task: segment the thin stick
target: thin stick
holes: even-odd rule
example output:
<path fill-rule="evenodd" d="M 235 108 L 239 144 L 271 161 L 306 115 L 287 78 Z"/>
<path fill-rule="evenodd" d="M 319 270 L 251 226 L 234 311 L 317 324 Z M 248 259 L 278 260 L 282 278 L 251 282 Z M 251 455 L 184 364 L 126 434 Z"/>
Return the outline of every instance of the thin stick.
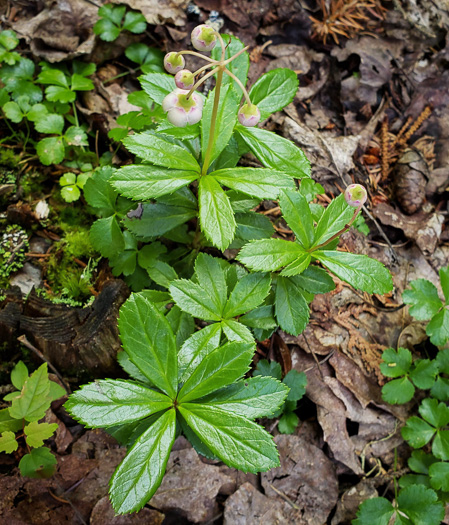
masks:
<path fill-rule="evenodd" d="M 49 367 L 55 374 L 61 382 L 68 394 L 71 394 L 72 392 L 70 388 L 66 383 L 59 372 L 49 360 L 34 346 L 28 341 L 25 335 L 21 335 L 16 339 L 27 348 L 34 352 L 39 358 L 47 363 Z"/>
<path fill-rule="evenodd" d="M 186 51 L 181 51 L 176 54 L 181 55 L 191 55 L 196 56 L 212 63 L 218 63 L 217 61 L 200 53 L 192 51 L 184 50 Z"/>
<path fill-rule="evenodd" d="M 232 61 L 243 53 L 249 49 L 249 46 L 247 46 L 241 50 L 237 53 L 228 59 L 223 62 L 222 65 L 226 65 Z"/>
<path fill-rule="evenodd" d="M 230 71 L 226 68 L 225 67 L 224 72 L 229 76 L 235 80 L 241 89 L 248 105 L 251 106 L 251 101 L 247 92 L 241 81 Z"/>

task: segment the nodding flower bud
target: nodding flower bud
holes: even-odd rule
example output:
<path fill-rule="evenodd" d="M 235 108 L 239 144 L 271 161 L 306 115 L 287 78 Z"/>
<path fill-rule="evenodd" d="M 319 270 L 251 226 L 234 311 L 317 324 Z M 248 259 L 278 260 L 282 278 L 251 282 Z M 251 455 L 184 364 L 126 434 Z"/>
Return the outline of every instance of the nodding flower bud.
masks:
<path fill-rule="evenodd" d="M 210 26 L 203 24 L 194 28 L 191 34 L 191 40 L 192 44 L 197 50 L 202 51 L 211 51 L 215 47 L 217 40 L 217 36 L 215 30 Z"/>
<path fill-rule="evenodd" d="M 357 184 L 350 184 L 346 189 L 344 194 L 347 204 L 353 207 L 360 207 L 366 202 L 367 198 L 367 192 L 364 186 Z"/>
<path fill-rule="evenodd" d="M 172 73 L 170 74 L 175 74 L 180 71 L 185 67 L 185 61 L 184 57 L 176 52 L 170 52 L 165 55 L 164 60 L 164 66 L 167 72 Z"/>
<path fill-rule="evenodd" d="M 194 91 L 188 99 L 187 97 L 189 90 L 176 89 L 165 97 L 162 103 L 162 107 L 165 112 L 167 112 L 167 119 L 175 126 L 180 127 L 184 127 L 187 125 L 195 124 L 201 120 L 203 105 L 203 98 L 197 93 Z"/>
<path fill-rule="evenodd" d="M 192 72 L 186 69 L 182 69 L 176 73 L 175 78 L 174 78 L 176 86 L 180 89 L 186 90 L 190 90 L 193 86 L 195 80 L 193 75 Z"/>
<path fill-rule="evenodd" d="M 258 124 L 260 120 L 261 116 L 258 107 L 254 104 L 245 104 L 239 109 L 238 116 L 239 123 L 247 127 L 252 127 Z"/>

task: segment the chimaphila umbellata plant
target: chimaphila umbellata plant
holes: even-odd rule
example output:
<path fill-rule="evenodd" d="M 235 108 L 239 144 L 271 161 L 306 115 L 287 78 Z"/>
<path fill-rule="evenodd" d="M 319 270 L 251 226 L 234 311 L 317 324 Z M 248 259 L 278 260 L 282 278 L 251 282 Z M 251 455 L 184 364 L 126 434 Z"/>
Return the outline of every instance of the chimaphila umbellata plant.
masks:
<path fill-rule="evenodd" d="M 351 227 L 368 196 L 361 185 L 352 185 L 325 209 L 313 201 L 323 188 L 310 179 L 310 166 L 303 152 L 289 141 L 255 125 L 292 101 L 298 86 L 296 74 L 283 68 L 266 73 L 246 92 L 249 55 L 240 40 L 219 34 L 207 26 L 200 26 L 192 32 L 192 42 L 198 51 L 211 51 L 211 57 L 192 51 L 171 52 L 165 58 L 165 67 L 173 76 L 151 71 L 140 79 L 155 116 L 161 108 L 163 118 L 157 117 L 157 128 L 129 135 L 123 142 L 142 161 L 113 171 L 111 167 L 94 174 L 84 187 L 86 199 L 102 217 L 92 226 L 92 241 L 113 264 L 129 276 L 146 274 L 149 284 L 129 298 L 120 310 L 119 327 L 124 350 L 118 360 L 133 380 L 101 380 L 84 386 L 65 403 L 71 414 L 89 427 L 104 427 L 130 449 L 111 479 L 110 497 L 116 513 L 136 512 L 152 497 L 162 480 L 175 437 L 183 433 L 199 453 L 247 472 L 263 472 L 280 464 L 271 435 L 255 422 L 255 418 L 277 416 L 289 393 L 289 386 L 272 377 L 246 377 L 258 341 L 268 338 L 279 327 L 296 336 L 306 327 L 313 294 L 330 292 L 336 285 L 323 267 L 354 286 L 369 293 L 386 293 L 392 289 L 391 276 L 382 264 L 365 256 L 337 251 L 339 237 Z M 263 199 L 278 199 L 283 217 L 296 240 L 274 239 L 272 221 L 254 211 Z M 191 54 L 205 59 L 206 65 L 193 73 L 186 69 L 185 56 Z M 241 157 L 250 150 L 265 167 L 261 168 L 237 166 Z M 205 80 L 215 78 L 215 86 L 206 97 L 196 90 Z M 222 258 L 216 250 L 241 249 L 235 261 L 231 250 Z M 215 257 L 203 251 L 213 249 Z M 243 92 L 243 105 L 238 104 Z"/>

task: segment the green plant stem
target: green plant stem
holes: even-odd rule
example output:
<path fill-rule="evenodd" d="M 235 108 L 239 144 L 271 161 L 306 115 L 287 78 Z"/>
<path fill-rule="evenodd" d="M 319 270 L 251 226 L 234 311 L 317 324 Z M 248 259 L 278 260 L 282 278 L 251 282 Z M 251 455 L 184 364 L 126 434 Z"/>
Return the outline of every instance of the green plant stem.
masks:
<path fill-rule="evenodd" d="M 76 101 L 72 102 L 72 108 L 75 121 L 76 126 L 79 127 L 79 122 L 76 107 L 75 102 Z"/>
<path fill-rule="evenodd" d="M 26 130 L 27 128 L 27 134 L 25 138 L 23 146 L 23 150 L 24 152 L 26 151 L 26 147 L 30 136 L 30 129 L 27 120 L 25 120 Z"/>
<path fill-rule="evenodd" d="M 248 93 L 242 82 L 230 71 L 226 68 L 225 68 L 224 72 L 229 76 L 238 84 L 242 91 L 246 101 L 249 106 L 252 106 L 251 101 Z"/>
<path fill-rule="evenodd" d="M 186 55 L 184 54 L 196 56 L 210 62 L 218 65 L 218 62 L 215 60 L 200 53 L 192 51 L 184 50 L 186 51 L 181 51 L 176 54 L 181 55 Z"/>
<path fill-rule="evenodd" d="M 205 80 L 216 73 L 220 69 L 217 67 L 208 73 L 197 82 L 193 85 L 186 97 L 186 99 L 189 99 L 192 94 L 201 84 L 205 82 Z"/>
<path fill-rule="evenodd" d="M 350 228 L 354 222 L 362 208 L 361 204 L 355 211 L 353 216 L 349 222 L 338 232 L 331 237 L 325 242 L 308 250 L 306 250 L 310 253 L 311 253 L 324 247 L 337 238 Z"/>
<path fill-rule="evenodd" d="M 215 129 L 219 103 L 223 74 L 223 70 L 220 66 L 217 76 L 217 80 L 215 89 L 214 94 L 214 101 L 211 119 L 210 131 L 209 140 L 202 169 L 201 174 L 202 176 L 206 175 L 209 167 L 212 150 L 214 142 Z"/>
<path fill-rule="evenodd" d="M 9 122 L 6 116 L 2 110 L 3 119 L 9 129 L 12 133 L 15 138 L 17 135 L 17 134 L 12 127 Z"/>

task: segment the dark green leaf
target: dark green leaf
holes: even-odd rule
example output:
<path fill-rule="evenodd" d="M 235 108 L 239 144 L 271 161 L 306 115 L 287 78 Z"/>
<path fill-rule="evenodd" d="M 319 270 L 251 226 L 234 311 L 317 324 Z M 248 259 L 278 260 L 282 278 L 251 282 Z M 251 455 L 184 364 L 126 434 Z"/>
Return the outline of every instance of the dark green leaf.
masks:
<path fill-rule="evenodd" d="M 223 251 L 227 248 L 234 238 L 236 226 L 235 220 L 231 205 L 228 197 L 215 179 L 209 175 L 200 178 L 198 191 L 199 211 L 199 217 L 202 231 L 208 240 L 209 240 L 218 248 Z"/>
<path fill-rule="evenodd" d="M 184 311 L 195 317 L 206 320 L 217 321 L 221 319 L 222 313 L 211 296 L 209 291 L 204 289 L 199 285 L 189 280 L 182 279 L 171 282 L 169 289 L 174 301 Z"/>
<path fill-rule="evenodd" d="M 215 407 L 193 403 L 187 403 L 179 405 L 179 410 L 189 426 L 201 439 L 211 451 L 229 466 L 247 472 L 255 472 L 266 471 L 279 465 L 279 456 L 271 435 L 267 433 L 264 429 L 255 423 L 245 418 Z"/>
<path fill-rule="evenodd" d="M 412 399 L 415 392 L 415 388 L 408 378 L 406 376 L 401 378 L 393 380 L 384 385 L 382 389 L 382 397 L 387 403 L 394 404 L 403 404 L 408 402 Z"/>
<path fill-rule="evenodd" d="M 236 129 L 245 142 L 251 149 L 253 153 L 261 162 L 265 167 L 275 169 L 298 179 L 306 177 L 310 177 L 310 163 L 301 149 L 294 145 L 294 143 L 272 132 L 256 127 L 247 127 L 237 124 Z"/>
<path fill-rule="evenodd" d="M 139 34 L 144 32 L 147 28 L 147 24 L 145 18 L 142 13 L 140 13 L 133 11 L 128 11 L 125 16 L 123 25 L 123 29 L 127 30 L 135 34 Z"/>
<path fill-rule="evenodd" d="M 421 389 L 430 389 L 434 384 L 436 375 L 438 374 L 438 365 L 436 361 L 427 359 L 423 359 L 418 361 L 415 365 L 414 369 L 410 373 L 410 377 L 413 382 L 415 386 Z"/>
<path fill-rule="evenodd" d="M 279 420 L 278 427 L 279 432 L 283 434 L 293 434 L 295 431 L 299 423 L 299 418 L 294 412 L 288 411 L 283 413 Z"/>
<path fill-rule="evenodd" d="M 110 217 L 98 219 L 92 226 L 90 232 L 90 239 L 93 246 L 105 257 L 113 257 L 124 250 L 124 237 L 116 217 L 112 214 Z"/>
<path fill-rule="evenodd" d="M 244 324 L 252 328 L 268 330 L 276 328 L 277 324 L 274 318 L 273 312 L 273 308 L 270 304 L 270 306 L 262 306 L 251 311 L 244 315 L 239 318 L 239 322 Z"/>
<path fill-rule="evenodd" d="M 426 332 L 430 337 L 432 343 L 437 346 L 441 346 L 445 345 L 448 340 L 449 342 L 449 309 L 445 307 L 431 319 L 426 328 Z"/>
<path fill-rule="evenodd" d="M 194 320 L 192 316 L 182 311 L 175 304 L 166 316 L 174 333 L 176 336 L 176 344 L 178 349 L 180 349 L 187 339 L 194 333 L 195 329 L 195 325 Z"/>
<path fill-rule="evenodd" d="M 382 358 L 384 362 L 380 364 L 380 371 L 387 377 L 396 378 L 406 374 L 409 372 L 412 362 L 412 353 L 407 349 L 403 348 L 399 348 L 397 352 L 392 348 L 383 351 Z"/>
<path fill-rule="evenodd" d="M 429 423 L 436 428 L 440 428 L 444 427 L 449 424 L 449 408 L 446 404 L 435 399 L 427 398 L 422 401 L 422 402 L 419 408 L 419 412 L 422 417 Z"/>
<path fill-rule="evenodd" d="M 421 450 L 416 450 L 412 452 L 411 456 L 408 461 L 408 465 L 412 471 L 422 474 L 428 474 L 429 469 L 430 465 L 431 465 L 437 461 L 435 457 L 431 454 L 427 454 Z"/>
<path fill-rule="evenodd" d="M 408 419 L 405 426 L 401 430 L 402 437 L 406 440 L 411 447 L 416 448 L 421 448 L 427 444 L 432 438 L 436 430 L 423 420 L 416 416 L 412 416 L 412 417 Z"/>
<path fill-rule="evenodd" d="M 63 116 L 55 114 L 48 114 L 34 124 L 37 131 L 41 133 L 54 134 L 61 134 L 64 126 L 64 120 Z"/>
<path fill-rule="evenodd" d="M 363 501 L 357 513 L 357 519 L 352 521 L 352 525 L 389 525 L 392 517 L 395 512 L 393 505 L 386 499 L 382 497 L 374 497 L 376 498 L 367 499 Z"/>
<path fill-rule="evenodd" d="M 199 172 L 199 165 L 193 156 L 184 148 L 165 140 L 153 132 L 148 131 L 143 133 L 131 135 L 123 141 L 128 150 L 142 158 L 143 160 L 159 166 L 170 168 Z"/>
<path fill-rule="evenodd" d="M 250 330 L 245 326 L 239 322 L 231 319 L 221 321 L 221 324 L 224 333 L 229 341 L 245 342 L 254 344 L 254 338 Z"/>
<path fill-rule="evenodd" d="M 19 468 L 22 476 L 32 478 L 48 478 L 52 476 L 55 471 L 57 462 L 56 458 L 47 447 L 43 447 L 32 449 L 30 453 L 23 456 L 19 463 Z"/>
<path fill-rule="evenodd" d="M 139 78 L 142 88 L 152 101 L 160 105 L 162 104 L 164 98 L 176 88 L 173 76 L 163 73 L 149 73 Z"/>
<path fill-rule="evenodd" d="M 218 259 L 206 254 L 200 253 L 195 260 L 195 273 L 198 279 L 200 285 L 206 293 L 208 293 L 215 306 L 215 311 L 220 313 L 220 318 L 227 300 L 227 286 L 225 278 L 225 274 Z"/>
<path fill-rule="evenodd" d="M 225 309 L 223 313 L 223 317 L 228 319 L 245 313 L 255 308 L 260 305 L 269 293 L 271 286 L 271 278 L 269 274 L 254 273 L 247 275 L 240 280 L 232 291 L 226 305 Z"/>
<path fill-rule="evenodd" d="M 281 328 L 285 331 L 295 336 L 300 334 L 305 328 L 309 320 L 309 308 L 302 290 L 298 285 L 294 277 L 284 277 L 278 276 L 276 288 L 275 305 L 276 318 Z"/>
<path fill-rule="evenodd" d="M 153 495 L 161 483 L 174 441 L 176 429 L 176 413 L 173 409 L 166 412 L 138 438 L 112 476 L 110 483 L 110 495 L 112 506 L 117 514 L 123 514 L 137 511 L 145 505 Z"/>
<path fill-rule="evenodd" d="M 438 499 L 437 494 L 432 490 L 420 485 L 403 488 L 399 493 L 397 501 L 400 511 L 408 516 L 412 523 L 422 525 L 432 525 L 440 523 L 443 519 L 445 513 L 443 505 Z"/>
<path fill-rule="evenodd" d="M 273 113 L 282 109 L 292 101 L 297 91 L 299 83 L 295 72 L 289 69 L 283 68 L 272 70 L 261 76 L 253 85 L 249 94 L 252 103 L 257 105 L 260 111 L 262 119 L 265 119 Z"/>
<path fill-rule="evenodd" d="M 281 172 L 270 169 L 262 168 L 254 168 L 236 167 L 215 171 L 206 177 L 213 177 L 222 185 L 242 193 L 262 199 L 272 199 L 277 197 L 282 189 L 294 189 L 295 185 L 293 180 Z"/>
<path fill-rule="evenodd" d="M 171 407 L 173 401 L 163 394 L 130 381 L 120 380 L 98 380 L 84 386 L 69 397 L 65 407 L 75 419 L 90 427 L 106 427 L 134 422 Z"/>
<path fill-rule="evenodd" d="M 256 370 L 253 373 L 254 376 L 272 377 L 280 381 L 282 377 L 282 371 L 281 366 L 278 362 L 274 361 L 269 362 L 265 359 L 261 359 L 257 364 Z"/>
<path fill-rule="evenodd" d="M 445 267 L 447 268 L 441 268 L 439 271 L 440 280 L 442 289 L 445 297 L 446 303 L 447 304 L 449 304 L 449 266 Z"/>
<path fill-rule="evenodd" d="M 22 428 L 22 419 L 17 419 L 12 417 L 9 412 L 9 408 L 0 409 L 0 434 L 6 431 L 15 432 Z M 19 394 L 19 392 L 16 393 Z"/>
<path fill-rule="evenodd" d="M 315 246 L 317 246 L 324 243 L 346 226 L 354 214 L 354 208 L 348 205 L 346 202 L 343 194 L 341 194 L 329 204 L 321 217 L 317 225 L 315 235 Z"/>
<path fill-rule="evenodd" d="M 131 360 L 148 379 L 156 386 L 171 397 L 175 397 L 177 389 L 177 352 L 174 334 L 166 318 L 150 303 L 142 295 L 133 294 L 120 309 L 119 328 L 123 346 Z"/>
<path fill-rule="evenodd" d="M 179 403 L 185 403 L 202 397 L 241 378 L 248 370 L 255 348 L 253 344 L 240 342 L 230 342 L 209 352 L 199 363 L 188 379 L 186 381 L 180 391 L 177 398 Z"/>
<path fill-rule="evenodd" d="M 87 180 L 83 188 L 84 196 L 88 204 L 99 210 L 102 215 L 109 216 L 115 212 L 115 205 L 118 193 L 109 183 L 110 178 L 114 172 L 113 168 L 109 166 L 105 166 L 105 167 L 95 170 L 91 178 Z"/>
<path fill-rule="evenodd" d="M 118 38 L 120 34 L 120 28 L 116 25 L 110 20 L 104 19 L 100 19 L 94 24 L 93 29 L 94 33 L 100 36 L 101 40 L 108 42 L 111 42 Z"/>
<path fill-rule="evenodd" d="M 290 391 L 287 398 L 288 401 L 297 401 L 301 399 L 304 395 L 306 391 L 307 378 L 304 372 L 299 372 L 293 369 L 284 376 L 283 383 L 289 387 Z"/>
<path fill-rule="evenodd" d="M 319 261 L 338 277 L 356 288 L 369 293 L 378 293 L 382 294 L 387 293 L 392 290 L 393 286 L 392 278 L 389 272 L 382 263 L 366 256 L 344 252 L 319 250 L 313 253 Z"/>
<path fill-rule="evenodd" d="M 250 242 L 241 249 L 237 258 L 240 262 L 249 268 L 254 271 L 274 271 L 278 270 L 283 266 L 287 265 L 295 261 L 305 253 L 303 248 L 299 244 L 281 239 L 264 239 Z"/>
<path fill-rule="evenodd" d="M 252 212 L 245 213 L 236 213 L 235 218 L 237 224 L 236 237 L 245 241 L 255 240 L 269 238 L 273 235 L 274 229 L 272 224 L 268 217 L 258 213 Z"/>
<path fill-rule="evenodd" d="M 409 310 L 410 314 L 418 320 L 429 320 L 438 313 L 442 306 L 442 302 L 439 298 L 437 289 L 431 282 L 425 279 L 418 279 L 411 282 L 411 289 L 408 289 L 403 292 L 403 300 L 405 304 L 412 305 Z"/>
<path fill-rule="evenodd" d="M 296 276 L 295 280 L 301 288 L 313 294 L 326 293 L 335 289 L 335 284 L 331 276 L 323 269 L 317 266 L 310 266 L 300 274 Z"/>
<path fill-rule="evenodd" d="M 437 462 L 432 464 L 431 464 L 429 469 L 430 483 L 433 488 L 437 490 L 449 491 L 449 463 L 443 462 Z"/>
<path fill-rule="evenodd" d="M 314 239 L 314 233 L 313 220 L 308 203 L 304 196 L 300 193 L 296 191 L 284 191 L 281 192 L 279 202 L 283 216 L 285 220 L 295 235 L 297 240 L 305 249 L 309 249 L 313 245 Z"/>

